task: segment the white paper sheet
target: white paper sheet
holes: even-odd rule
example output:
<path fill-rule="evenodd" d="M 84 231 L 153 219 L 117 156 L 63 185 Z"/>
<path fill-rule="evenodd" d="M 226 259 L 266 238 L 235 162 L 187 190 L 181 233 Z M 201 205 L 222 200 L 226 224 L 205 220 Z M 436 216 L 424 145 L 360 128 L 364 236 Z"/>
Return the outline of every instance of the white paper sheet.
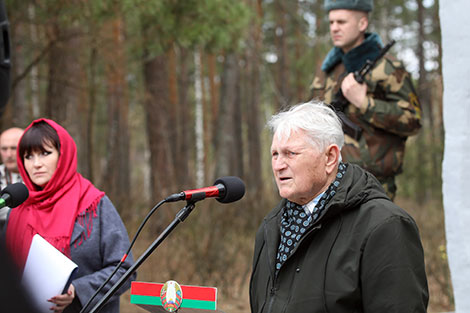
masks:
<path fill-rule="evenodd" d="M 33 237 L 32 242 L 23 273 L 22 282 L 30 293 L 38 309 L 42 312 L 51 312 L 50 309 L 53 305 L 53 303 L 46 301 L 52 297 L 62 293 L 72 274 L 77 269 L 77 265 L 38 234 Z"/>

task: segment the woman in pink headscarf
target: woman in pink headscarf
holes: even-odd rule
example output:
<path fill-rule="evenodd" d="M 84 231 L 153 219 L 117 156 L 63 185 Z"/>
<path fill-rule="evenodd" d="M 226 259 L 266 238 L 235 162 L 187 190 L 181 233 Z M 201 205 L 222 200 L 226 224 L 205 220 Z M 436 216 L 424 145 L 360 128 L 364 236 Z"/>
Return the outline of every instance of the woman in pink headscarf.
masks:
<path fill-rule="evenodd" d="M 90 182 L 77 172 L 77 156 L 75 142 L 65 129 L 53 121 L 46 119 L 38 119 L 28 126 L 19 142 L 17 154 L 18 167 L 23 180 L 29 191 L 29 197 L 23 204 L 11 211 L 8 220 L 6 235 L 7 245 L 17 265 L 23 270 L 33 236 L 39 234 L 79 266 L 78 276 L 72 281 L 67 293 L 50 298 L 51 308 L 54 312 L 78 312 L 112 271 L 122 258 L 130 244 L 126 229 L 110 200 Z M 120 290 L 100 312 L 119 312 L 119 295 L 130 287 L 129 281 Z M 120 270 L 101 292 L 105 294 L 113 284 L 132 264 L 132 257 L 128 257 Z"/>

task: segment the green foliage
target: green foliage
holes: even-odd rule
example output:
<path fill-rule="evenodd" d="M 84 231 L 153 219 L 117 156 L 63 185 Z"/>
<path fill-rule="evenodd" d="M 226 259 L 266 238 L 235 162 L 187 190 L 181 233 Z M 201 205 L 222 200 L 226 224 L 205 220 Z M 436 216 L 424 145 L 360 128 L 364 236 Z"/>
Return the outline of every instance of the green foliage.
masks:
<path fill-rule="evenodd" d="M 166 50 L 170 44 L 175 43 L 186 48 L 200 47 L 206 50 L 236 49 L 239 41 L 243 36 L 250 17 L 250 12 L 248 8 L 243 2 L 218 0 L 194 0 L 180 1 L 166 0 L 162 1 L 132 0 L 123 0 L 123 9 L 128 18 L 131 36 L 144 32 L 144 45 L 148 50 L 158 54 Z"/>
<path fill-rule="evenodd" d="M 88 2 L 80 1 L 54 0 L 45 0 L 34 3 L 36 21 L 32 21 L 39 25 L 44 24 L 51 24 L 53 23 L 59 27 L 69 27 L 80 22 L 85 23 L 90 16 L 86 16 Z"/>

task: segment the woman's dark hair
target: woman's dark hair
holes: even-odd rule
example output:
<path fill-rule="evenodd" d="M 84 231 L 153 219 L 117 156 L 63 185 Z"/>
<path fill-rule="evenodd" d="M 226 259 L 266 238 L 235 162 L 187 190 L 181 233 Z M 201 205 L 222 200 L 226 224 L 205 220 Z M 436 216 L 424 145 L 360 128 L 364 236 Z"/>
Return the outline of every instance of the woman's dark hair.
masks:
<path fill-rule="evenodd" d="M 19 155 L 22 161 L 24 160 L 24 156 L 32 153 L 33 152 L 46 152 L 44 147 L 46 144 L 50 145 L 54 147 L 60 152 L 60 141 L 59 137 L 57 133 L 48 123 L 44 121 L 40 121 L 31 126 L 24 134 L 22 138 L 19 143 L 18 150 L 19 148 Z"/>

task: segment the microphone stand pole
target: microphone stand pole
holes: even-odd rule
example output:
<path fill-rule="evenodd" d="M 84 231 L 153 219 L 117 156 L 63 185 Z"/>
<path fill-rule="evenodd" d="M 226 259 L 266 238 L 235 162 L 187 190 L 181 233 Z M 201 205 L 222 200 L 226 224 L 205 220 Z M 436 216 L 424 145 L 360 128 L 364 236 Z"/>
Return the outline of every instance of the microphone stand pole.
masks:
<path fill-rule="evenodd" d="M 163 241 L 179 223 L 184 221 L 194 208 L 196 201 L 188 201 L 185 207 L 183 208 L 177 213 L 175 218 L 170 224 L 141 256 L 112 287 L 101 299 L 92 309 L 89 313 L 93 313 L 98 312 L 105 304 L 138 268 Z"/>

